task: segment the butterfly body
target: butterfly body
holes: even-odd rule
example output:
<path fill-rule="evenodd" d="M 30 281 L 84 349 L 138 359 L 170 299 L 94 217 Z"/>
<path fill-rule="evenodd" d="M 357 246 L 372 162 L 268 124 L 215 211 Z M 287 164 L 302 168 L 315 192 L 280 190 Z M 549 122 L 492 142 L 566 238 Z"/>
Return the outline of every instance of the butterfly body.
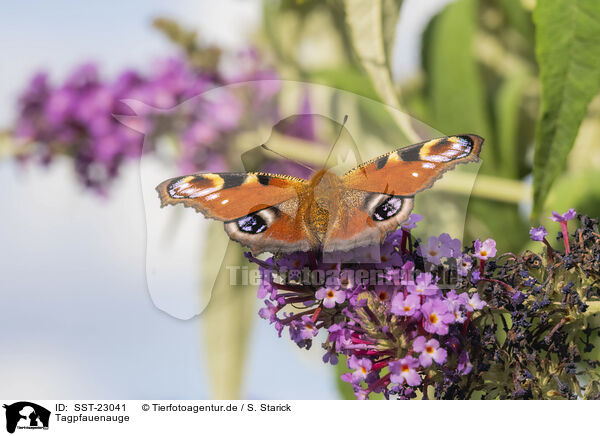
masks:
<path fill-rule="evenodd" d="M 336 218 L 337 206 L 343 196 L 343 185 L 340 178 L 336 175 L 326 170 L 321 170 L 314 175 L 309 181 L 308 185 L 300 202 L 304 207 L 300 210 L 301 218 L 307 230 L 321 243 L 326 234 L 329 221 Z"/>
<path fill-rule="evenodd" d="M 203 213 L 207 217 L 222 221 L 229 237 L 249 247 L 255 254 L 266 251 L 281 252 L 320 250 L 327 252 L 351 249 L 355 247 L 378 244 L 408 218 L 413 207 L 415 194 L 430 187 L 442 174 L 458 164 L 478 160 L 483 139 L 475 135 L 464 135 L 435 139 L 396 150 L 357 167 L 340 176 L 326 169 L 318 171 L 308 180 L 289 176 L 263 173 L 202 173 L 165 180 L 157 188 L 163 206 L 181 203 Z"/>

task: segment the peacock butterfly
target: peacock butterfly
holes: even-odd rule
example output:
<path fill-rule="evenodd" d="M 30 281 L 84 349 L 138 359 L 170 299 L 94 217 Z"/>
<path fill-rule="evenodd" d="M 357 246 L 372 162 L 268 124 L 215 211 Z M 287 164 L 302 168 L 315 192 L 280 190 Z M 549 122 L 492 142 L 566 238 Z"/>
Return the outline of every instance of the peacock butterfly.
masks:
<path fill-rule="evenodd" d="M 256 172 L 214 173 L 201 173 L 168 179 L 157 186 L 162 206 L 179 203 L 203 213 L 206 217 L 222 221 L 229 237 L 248 247 L 255 254 L 268 251 L 272 253 L 317 250 L 325 252 L 344 251 L 358 247 L 378 244 L 408 218 L 414 204 L 414 196 L 419 192 L 431 187 L 435 181 L 458 164 L 478 161 L 483 141 L 478 135 L 469 134 L 438 138 L 411 145 L 383 155 L 356 167 L 340 176 L 326 169 L 316 172 L 309 180 L 285 175 Z"/>

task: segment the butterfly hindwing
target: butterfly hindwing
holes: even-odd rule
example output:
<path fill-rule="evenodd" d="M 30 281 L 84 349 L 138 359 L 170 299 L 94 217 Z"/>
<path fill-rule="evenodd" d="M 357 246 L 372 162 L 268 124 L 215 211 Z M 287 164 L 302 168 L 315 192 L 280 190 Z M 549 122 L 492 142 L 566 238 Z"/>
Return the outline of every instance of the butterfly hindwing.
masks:
<path fill-rule="evenodd" d="M 430 140 L 409 146 L 384 155 L 357 167 L 346 173 L 343 177 L 344 185 L 349 188 L 398 196 L 412 196 L 421 191 L 428 188 L 447 171 L 453 169 L 457 164 L 478 161 L 483 139 L 476 135 L 459 135 Z"/>
<path fill-rule="evenodd" d="M 272 251 L 293 251 L 309 249 L 312 238 L 306 234 L 297 214 L 299 193 L 305 189 L 306 181 L 302 179 L 283 175 L 276 175 L 261 173 L 202 173 L 169 179 L 156 186 L 163 206 L 174 204 L 182 204 L 187 207 L 191 207 L 202 213 L 207 217 L 225 222 L 225 230 L 231 238 L 249 247 L 253 252 Z"/>
<path fill-rule="evenodd" d="M 323 250 L 327 252 L 339 250 L 347 250 L 357 247 L 380 244 L 386 236 L 406 220 L 413 208 L 414 202 L 412 197 L 402 197 L 356 190 L 344 190 L 342 197 L 341 206 L 338 214 L 330 225 L 323 243 Z"/>

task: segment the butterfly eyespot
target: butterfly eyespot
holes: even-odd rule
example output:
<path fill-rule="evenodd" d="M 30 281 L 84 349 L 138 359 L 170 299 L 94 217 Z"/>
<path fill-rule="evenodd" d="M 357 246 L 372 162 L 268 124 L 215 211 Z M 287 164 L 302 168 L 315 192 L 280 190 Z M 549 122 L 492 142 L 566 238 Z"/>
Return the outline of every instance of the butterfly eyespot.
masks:
<path fill-rule="evenodd" d="M 380 205 L 376 207 L 371 217 L 376 221 L 384 221 L 391 218 L 397 214 L 401 210 L 403 203 L 403 199 L 400 197 L 392 196 L 383 201 Z"/>
<path fill-rule="evenodd" d="M 239 231 L 249 234 L 259 234 L 265 232 L 273 223 L 280 214 L 279 210 L 273 207 L 269 207 L 250 214 L 233 221 L 237 227 Z"/>
<path fill-rule="evenodd" d="M 466 135 L 460 135 L 456 137 L 458 138 L 470 149 L 473 147 L 474 143 L 472 138 Z"/>
<path fill-rule="evenodd" d="M 237 225 L 239 230 L 245 233 L 256 234 L 262 233 L 268 229 L 267 224 L 265 220 L 261 216 L 257 214 L 251 214 L 237 220 Z"/>

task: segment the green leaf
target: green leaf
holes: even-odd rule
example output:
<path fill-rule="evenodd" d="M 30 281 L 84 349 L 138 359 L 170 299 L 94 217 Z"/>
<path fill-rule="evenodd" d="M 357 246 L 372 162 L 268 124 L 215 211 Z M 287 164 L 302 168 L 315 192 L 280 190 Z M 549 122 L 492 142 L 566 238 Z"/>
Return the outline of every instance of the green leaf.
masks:
<path fill-rule="evenodd" d="M 495 106 L 497 133 L 497 144 L 501 174 L 511 178 L 519 178 L 520 169 L 525 157 L 521 146 L 519 134 L 519 123 L 521 119 L 522 97 L 527 85 L 530 84 L 527 77 L 524 73 L 510 78 L 503 82 L 496 99 Z"/>
<path fill-rule="evenodd" d="M 389 53 L 398 20 L 401 1 L 389 0 L 344 0 L 346 19 L 352 45 L 359 61 L 369 77 L 377 93 L 383 102 L 392 107 L 398 109 L 402 108 L 401 100 L 392 80 L 390 66 Z M 391 110 L 390 113 L 406 135 L 412 140 L 418 141 L 419 137 L 414 130 L 409 117 L 401 112 Z"/>
<path fill-rule="evenodd" d="M 536 54 L 539 65 L 542 89 L 540 117 L 537 124 L 534 165 L 534 215 L 539 213 L 555 179 L 564 170 L 567 157 L 573 145 L 580 125 L 587 111 L 587 107 L 600 88 L 600 3 L 596 0 L 554 0 L 552 1 L 538 1 L 534 13 L 534 20 L 536 27 Z"/>
<path fill-rule="evenodd" d="M 231 284 L 229 266 L 237 267 L 249 265 L 243 254 L 244 250 L 239 244 L 229 242 L 223 259 L 214 255 L 214 244 L 222 243 L 222 223 L 212 221 L 207 236 L 205 256 L 203 260 L 203 292 L 210 294 L 210 301 L 202 316 L 204 336 L 205 355 L 209 379 L 212 385 L 212 398 L 217 399 L 239 399 L 241 395 L 242 380 L 246 357 L 249 334 L 255 313 L 255 286 Z M 238 276 L 241 283 L 241 273 Z"/>
<path fill-rule="evenodd" d="M 377 95 L 369 79 L 358 69 L 345 66 L 346 67 L 318 70 L 310 72 L 310 81 L 314 83 L 320 83 L 369 98 L 373 99 L 377 99 Z"/>
<path fill-rule="evenodd" d="M 491 164 L 492 137 L 483 83 L 473 50 L 475 36 L 477 28 L 477 2 L 473 0 L 459 0 L 450 5 L 432 21 L 431 27 L 424 37 L 426 56 L 424 63 L 427 69 L 429 97 L 433 126 L 445 134 L 475 133 L 487 139 L 482 151 L 484 166 Z"/>
<path fill-rule="evenodd" d="M 498 5 L 502 10 L 506 16 L 512 28 L 516 30 L 528 41 L 534 42 L 534 29 L 530 11 L 524 8 L 522 0 L 497 0 Z"/>
<path fill-rule="evenodd" d="M 383 0 L 381 3 L 382 12 L 381 10 L 382 36 L 386 59 L 388 59 L 388 67 L 389 67 L 393 45 L 395 37 L 397 24 L 398 24 L 400 11 L 403 1 L 404 0 Z"/>
<path fill-rule="evenodd" d="M 375 86 L 379 85 L 383 87 L 391 85 L 390 64 L 389 56 L 393 42 L 400 9 L 402 1 L 386 0 L 344 0 L 344 6 L 346 21 L 354 49 L 361 63 L 374 82 Z"/>

